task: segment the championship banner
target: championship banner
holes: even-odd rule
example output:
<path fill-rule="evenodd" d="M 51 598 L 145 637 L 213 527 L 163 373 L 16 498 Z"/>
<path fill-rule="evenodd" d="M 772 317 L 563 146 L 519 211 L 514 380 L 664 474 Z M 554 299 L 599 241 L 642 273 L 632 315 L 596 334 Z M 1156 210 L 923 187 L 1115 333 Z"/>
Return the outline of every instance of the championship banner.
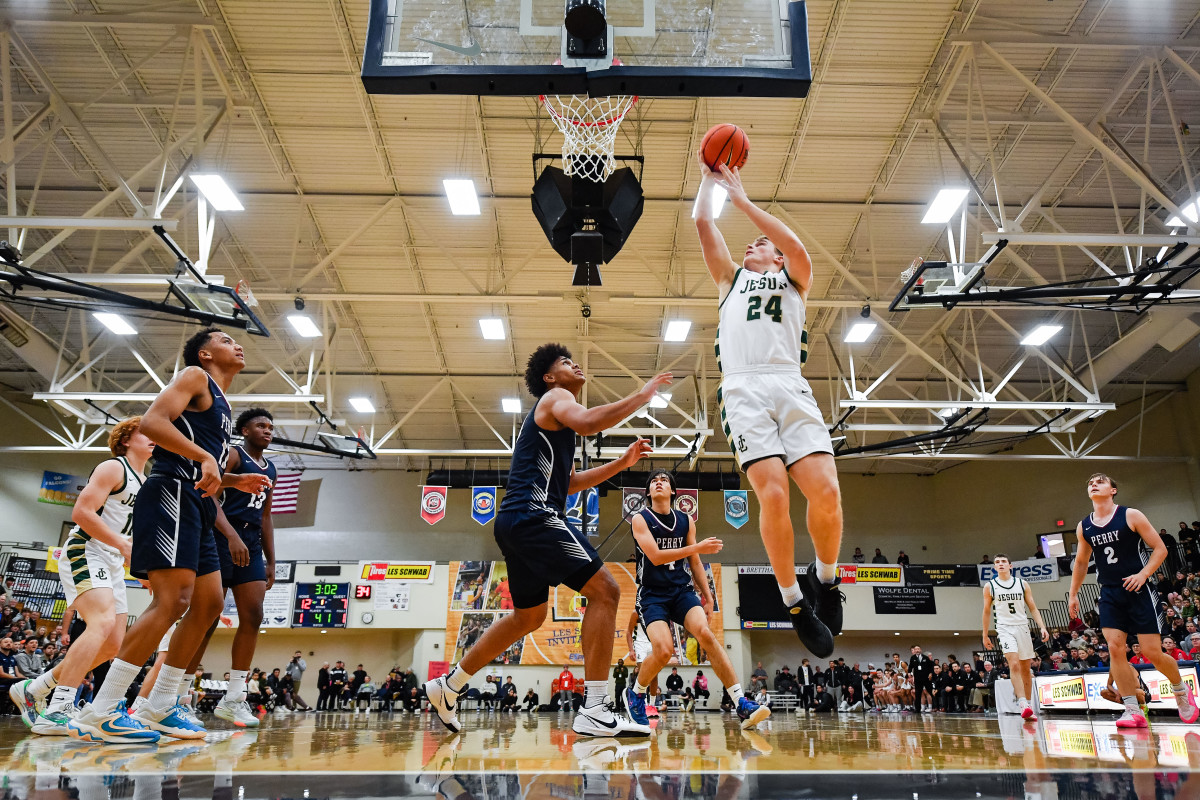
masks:
<path fill-rule="evenodd" d="M 1034 559 L 1011 562 L 1012 574 L 1030 583 L 1053 582 L 1058 579 L 1058 567 L 1056 559 Z M 977 565 L 979 585 L 983 585 L 998 575 L 992 563 Z"/>
<path fill-rule="evenodd" d="M 421 518 L 431 525 L 435 524 L 445 516 L 447 502 L 447 486 L 422 486 Z"/>
<path fill-rule="evenodd" d="M 86 485 L 88 479 L 83 477 L 50 471 L 44 471 L 37 502 L 68 506 L 74 506 L 79 494 Z"/>
<path fill-rule="evenodd" d="M 485 487 L 472 487 L 472 502 L 471 507 L 472 518 L 481 525 L 486 525 L 494 519 L 496 512 L 496 486 L 487 486 Z"/>
<path fill-rule="evenodd" d="M 904 580 L 906 585 L 926 585 L 956 587 L 974 587 L 979 585 L 979 576 L 976 564 L 961 565 L 953 564 L 936 564 L 930 565 L 904 566 Z"/>
<path fill-rule="evenodd" d="M 372 562 L 360 562 L 360 576 L 362 580 L 373 581 L 401 581 L 409 583 L 424 583 L 431 584 L 434 580 L 434 562 L 417 562 L 392 562 L 388 563 Z"/>
<path fill-rule="evenodd" d="M 455 664 L 490 626 L 513 607 L 505 562 L 465 561 L 450 563 L 449 609 L 444 653 Z M 580 630 L 586 606 L 581 595 L 564 586 L 551 589 L 549 613 L 541 628 L 513 645 L 491 663 L 506 665 L 569 665 L 583 667 L 583 658 L 580 643 Z M 617 612 L 617 620 L 627 621 L 633 611 L 637 593 L 634 563 L 607 563 L 622 593 Z M 678 645 L 676 654 L 680 667 L 709 664 L 708 655 L 694 638 L 677 626 L 673 626 Z M 720 564 L 705 564 L 705 573 L 715 604 L 711 628 L 720 646 L 724 647 L 721 599 Z M 620 658 L 628 659 L 631 643 L 626 641 L 626 631 L 623 621 L 615 632 L 612 665 Z"/>
<path fill-rule="evenodd" d="M 566 501 L 566 516 L 568 524 L 574 532 L 594 538 L 598 535 L 599 495 L 597 489 L 591 488 L 569 495 Z"/>
<path fill-rule="evenodd" d="M 627 521 L 644 509 L 646 497 L 643 489 L 626 487 L 622 489 L 622 511 L 623 519 Z"/>
<path fill-rule="evenodd" d="M 675 509 L 688 515 L 693 522 L 698 522 L 699 514 L 699 508 L 698 489 L 679 489 L 676 491 L 675 504 Z"/>
<path fill-rule="evenodd" d="M 875 613 L 881 615 L 920 614 L 936 614 L 936 608 L 934 592 L 932 586 L 894 587 L 873 586 L 873 590 Z"/>
<path fill-rule="evenodd" d="M 842 584 L 889 584 L 900 585 L 902 581 L 902 571 L 900 565 L 881 565 L 843 564 L 838 566 L 838 575 Z"/>
<path fill-rule="evenodd" d="M 734 529 L 739 529 L 749 521 L 748 494 L 746 490 L 724 490 L 725 519 Z"/>

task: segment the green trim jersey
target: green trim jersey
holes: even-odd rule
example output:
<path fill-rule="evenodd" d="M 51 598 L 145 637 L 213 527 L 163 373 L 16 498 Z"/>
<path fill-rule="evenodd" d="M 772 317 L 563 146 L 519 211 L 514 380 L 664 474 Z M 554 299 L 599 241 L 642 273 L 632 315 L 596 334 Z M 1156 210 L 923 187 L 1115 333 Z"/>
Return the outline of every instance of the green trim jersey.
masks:
<path fill-rule="evenodd" d="M 111 493 L 97 513 L 110 529 L 126 537 L 131 536 L 132 514 L 137 494 L 144 481 L 143 476 L 133 469 L 125 457 L 121 456 L 101 462 L 116 461 L 122 465 L 124 472 L 122 484 Z M 83 542 L 91 541 L 93 537 L 77 525 L 71 531 L 68 538 L 74 538 Z M 114 553 L 119 552 L 97 540 L 96 544 Z"/>
<path fill-rule="evenodd" d="M 1008 586 L 1001 583 L 998 578 L 993 578 L 989 582 L 993 600 L 993 611 L 997 627 L 1007 627 L 1028 628 L 1029 620 L 1025 598 L 1025 586 L 1023 580 L 1012 574 Z"/>
<path fill-rule="evenodd" d="M 799 373 L 807 355 L 806 310 L 799 290 L 789 277 L 786 268 L 776 272 L 760 274 L 740 267 L 735 273 L 731 288 L 719 305 L 719 324 L 715 348 L 719 367 L 723 375 L 735 375 L 740 373 L 791 372 Z"/>

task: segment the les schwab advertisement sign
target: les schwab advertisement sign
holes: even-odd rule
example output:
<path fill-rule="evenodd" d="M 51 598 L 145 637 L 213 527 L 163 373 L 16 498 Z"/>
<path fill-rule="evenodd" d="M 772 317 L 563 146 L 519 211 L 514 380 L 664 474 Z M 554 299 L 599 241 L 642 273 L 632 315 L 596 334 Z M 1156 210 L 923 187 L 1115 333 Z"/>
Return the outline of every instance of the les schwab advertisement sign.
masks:
<path fill-rule="evenodd" d="M 361 579 L 371 581 L 399 581 L 411 583 L 433 583 L 434 575 L 434 562 L 413 562 L 391 563 L 361 562 Z"/>
<path fill-rule="evenodd" d="M 868 565 L 853 564 L 849 565 L 839 565 L 838 574 L 842 584 L 891 584 L 900 585 L 902 576 L 902 571 L 900 565 L 880 565 L 876 566 Z"/>

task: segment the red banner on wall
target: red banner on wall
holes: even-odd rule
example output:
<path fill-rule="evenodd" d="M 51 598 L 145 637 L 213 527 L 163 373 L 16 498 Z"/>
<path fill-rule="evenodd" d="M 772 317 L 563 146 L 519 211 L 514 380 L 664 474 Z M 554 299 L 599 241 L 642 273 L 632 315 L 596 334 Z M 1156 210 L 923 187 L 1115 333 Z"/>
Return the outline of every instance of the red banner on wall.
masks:
<path fill-rule="evenodd" d="M 421 518 L 431 525 L 435 524 L 445 516 L 447 502 L 447 486 L 422 486 Z"/>

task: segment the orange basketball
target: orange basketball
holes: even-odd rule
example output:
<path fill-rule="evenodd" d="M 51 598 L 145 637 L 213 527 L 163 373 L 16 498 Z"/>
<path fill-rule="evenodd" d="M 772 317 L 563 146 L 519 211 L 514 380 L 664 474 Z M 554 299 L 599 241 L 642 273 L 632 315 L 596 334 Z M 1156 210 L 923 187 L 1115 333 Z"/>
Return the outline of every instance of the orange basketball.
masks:
<path fill-rule="evenodd" d="M 707 131 L 701 143 L 702 156 L 706 164 L 715 172 L 719 172 L 719 164 L 726 164 L 730 169 L 739 168 L 745 164 L 748 153 L 748 137 L 740 127 L 729 123 L 722 123 L 714 126 Z"/>

